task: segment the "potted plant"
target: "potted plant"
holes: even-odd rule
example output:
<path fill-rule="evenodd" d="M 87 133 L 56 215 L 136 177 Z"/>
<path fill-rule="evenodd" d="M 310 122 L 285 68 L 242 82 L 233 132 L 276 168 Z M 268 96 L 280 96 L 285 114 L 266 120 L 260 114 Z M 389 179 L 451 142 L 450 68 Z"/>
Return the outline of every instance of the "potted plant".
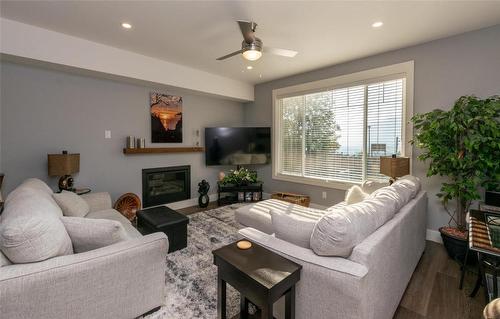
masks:
<path fill-rule="evenodd" d="M 456 102 L 450 111 L 436 110 L 428 113 L 415 115 L 412 119 L 415 130 L 414 137 L 411 143 L 421 149 L 422 153 L 416 158 L 429 163 L 427 176 L 445 176 L 449 179 L 442 183 L 438 196 L 450 218 L 448 225 L 439 229 L 446 249 L 451 258 L 463 260 L 467 244 L 466 219 L 466 214 L 473 201 L 480 199 L 480 191 L 482 187 L 494 189 L 499 188 L 500 171 L 500 97 L 496 96 L 485 99 L 480 99 L 474 96 L 462 96 Z"/>
<path fill-rule="evenodd" d="M 258 181 L 257 177 L 257 173 L 253 171 L 251 171 L 245 168 L 241 168 L 236 170 L 231 170 L 229 174 L 224 177 L 221 181 L 221 184 L 225 185 L 230 184 L 241 186 L 250 184 L 255 183 Z"/>

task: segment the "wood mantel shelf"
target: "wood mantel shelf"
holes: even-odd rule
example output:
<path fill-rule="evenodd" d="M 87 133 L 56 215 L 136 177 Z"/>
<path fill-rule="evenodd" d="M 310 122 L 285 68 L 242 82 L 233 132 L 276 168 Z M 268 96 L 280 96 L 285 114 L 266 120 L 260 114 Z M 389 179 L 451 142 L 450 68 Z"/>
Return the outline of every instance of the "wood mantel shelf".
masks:
<path fill-rule="evenodd" d="M 179 153 L 200 152 L 204 152 L 204 148 L 202 147 L 167 147 L 165 148 L 124 148 L 123 151 L 124 154 L 149 154 L 170 153 Z"/>

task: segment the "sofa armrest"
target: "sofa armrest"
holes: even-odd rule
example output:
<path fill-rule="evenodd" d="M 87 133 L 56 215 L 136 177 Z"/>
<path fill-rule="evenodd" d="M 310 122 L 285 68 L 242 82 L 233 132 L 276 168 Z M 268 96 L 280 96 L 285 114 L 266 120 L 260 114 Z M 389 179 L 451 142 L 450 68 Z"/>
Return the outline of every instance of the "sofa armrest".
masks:
<path fill-rule="evenodd" d="M 363 310 L 361 306 L 365 301 L 363 291 L 367 277 L 369 276 L 368 269 L 364 266 L 346 259 L 337 257 L 325 257 L 316 255 L 312 250 L 297 246 L 251 228 L 241 229 L 239 234 L 301 265 L 300 280 L 296 286 L 296 317 L 313 319 L 336 318 L 349 319 L 370 318 Z M 275 318 L 284 318 L 284 298 L 281 298 L 275 308 Z"/>
<path fill-rule="evenodd" d="M 82 198 L 86 201 L 89 206 L 90 210 L 90 212 L 94 212 L 109 209 L 113 208 L 112 207 L 112 203 L 111 198 L 109 193 L 105 192 L 100 192 L 96 193 L 92 193 L 81 195 Z"/>
<path fill-rule="evenodd" d="M 244 228 L 239 231 L 239 234 L 252 241 L 278 253 L 311 264 L 330 270 L 348 274 L 357 277 L 363 277 L 368 273 L 368 268 L 365 266 L 341 257 L 327 257 L 316 255 L 312 250 L 298 246 L 277 238 L 271 235 L 262 232 L 253 228 Z"/>
<path fill-rule="evenodd" d="M 56 257 L 42 262 L 27 264 L 19 264 L 2 267 L 0 274 L 0 311 L 3 317 L 15 319 L 28 318 L 73 318 L 77 319 L 90 318 L 134 318 L 152 309 L 162 305 L 165 301 L 164 293 L 165 281 L 165 259 L 168 249 L 168 240 L 164 233 L 155 233 L 143 237 L 129 240 L 98 249 L 79 254 Z"/>

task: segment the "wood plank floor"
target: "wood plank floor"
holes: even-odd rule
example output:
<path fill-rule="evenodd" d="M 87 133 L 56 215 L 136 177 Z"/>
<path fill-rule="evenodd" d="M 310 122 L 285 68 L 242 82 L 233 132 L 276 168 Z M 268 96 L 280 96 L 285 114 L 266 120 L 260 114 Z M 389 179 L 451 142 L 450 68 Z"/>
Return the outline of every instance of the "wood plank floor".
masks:
<path fill-rule="evenodd" d="M 482 311 L 485 305 L 484 291 L 482 287 L 475 298 L 468 297 L 475 284 L 476 275 L 471 272 L 467 272 L 463 290 L 458 289 L 460 277 L 460 266 L 448 257 L 443 246 L 435 242 L 427 241 L 425 252 L 422 257 L 410 281 L 393 319 L 482 319 Z M 213 202 L 206 208 L 190 207 L 179 210 L 182 214 L 190 214 L 210 209 L 217 208 L 217 204 Z"/>
<path fill-rule="evenodd" d="M 394 317 L 396 319 L 428 319 L 443 318 L 452 319 L 478 319 L 482 318 L 482 311 L 485 305 L 484 289 L 481 289 L 477 296 L 473 298 L 468 297 L 474 286 L 477 275 L 467 271 L 462 291 L 458 289 L 460 277 L 460 269 L 459 265 L 448 257 L 443 246 L 434 242 L 427 241 L 425 252 L 420 261 L 411 279 L 397 311 Z"/>

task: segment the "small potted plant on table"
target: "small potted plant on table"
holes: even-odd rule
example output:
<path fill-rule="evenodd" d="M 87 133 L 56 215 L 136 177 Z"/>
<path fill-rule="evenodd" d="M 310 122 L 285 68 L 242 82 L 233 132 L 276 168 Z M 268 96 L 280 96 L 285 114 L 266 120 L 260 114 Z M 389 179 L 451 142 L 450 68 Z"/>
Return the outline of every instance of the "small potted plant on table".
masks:
<path fill-rule="evenodd" d="M 474 96 L 462 96 L 456 102 L 450 111 L 436 110 L 428 113 L 415 115 L 412 119 L 415 130 L 414 138 L 412 143 L 423 151 L 417 159 L 429 162 L 427 176 L 439 175 L 446 176 L 448 180 L 442 183 L 438 196 L 450 218 L 448 225 L 439 229 L 446 249 L 450 257 L 462 261 L 465 255 L 467 242 L 466 221 L 466 214 L 472 202 L 480 198 L 480 188 L 498 189 L 500 178 L 500 97 L 496 96 L 485 99 L 479 99 Z"/>
<path fill-rule="evenodd" d="M 257 176 L 257 172 L 251 171 L 245 168 L 240 168 L 236 170 L 231 170 L 229 174 L 224 177 L 221 181 L 221 184 L 225 185 L 230 184 L 239 186 L 243 186 L 254 183 L 258 182 Z"/>

